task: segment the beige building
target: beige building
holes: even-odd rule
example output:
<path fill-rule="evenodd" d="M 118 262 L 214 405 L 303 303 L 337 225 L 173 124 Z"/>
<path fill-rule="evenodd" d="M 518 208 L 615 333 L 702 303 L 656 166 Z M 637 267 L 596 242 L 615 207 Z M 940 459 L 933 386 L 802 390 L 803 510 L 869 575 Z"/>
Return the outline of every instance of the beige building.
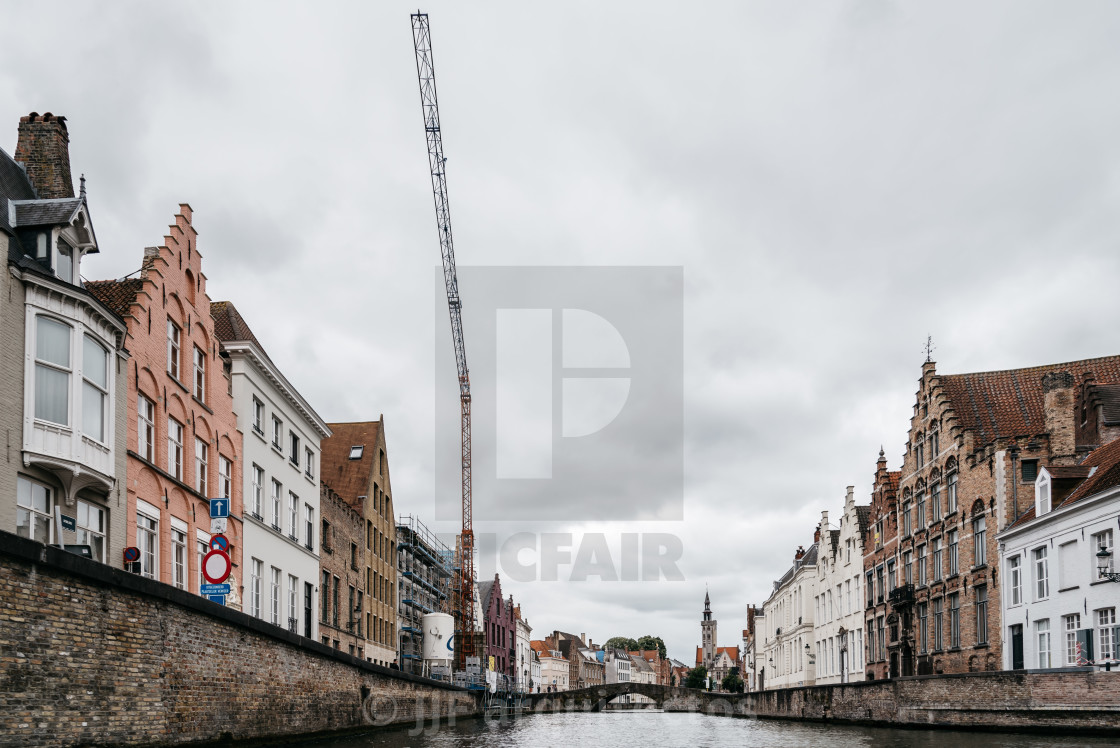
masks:
<path fill-rule="evenodd" d="M 321 479 L 361 514 L 365 523 L 365 588 L 367 592 L 362 603 L 366 636 L 365 659 L 376 664 L 388 666 L 398 659 L 396 590 L 397 586 L 395 522 L 384 431 L 384 417 L 377 421 L 327 424 L 333 435 L 321 442 Z M 324 555 L 333 552 L 351 553 L 349 549 L 324 549 Z M 358 571 L 362 567 L 355 561 L 351 561 Z"/>

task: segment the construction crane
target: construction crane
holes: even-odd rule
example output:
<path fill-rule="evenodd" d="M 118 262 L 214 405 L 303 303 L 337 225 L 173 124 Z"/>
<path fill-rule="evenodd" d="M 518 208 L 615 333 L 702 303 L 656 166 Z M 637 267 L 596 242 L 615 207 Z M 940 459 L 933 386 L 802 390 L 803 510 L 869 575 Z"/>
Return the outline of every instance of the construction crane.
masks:
<path fill-rule="evenodd" d="M 455 262 L 443 149 L 428 15 L 417 12 L 411 16 L 416 61 L 429 161 L 431 181 L 444 277 L 458 376 L 461 408 L 462 518 L 460 557 L 456 603 L 458 618 L 458 663 L 461 670 L 465 667 L 466 658 L 474 655 L 474 544 L 472 520 L 471 427 L 471 394 L 461 315 L 461 308 Z"/>

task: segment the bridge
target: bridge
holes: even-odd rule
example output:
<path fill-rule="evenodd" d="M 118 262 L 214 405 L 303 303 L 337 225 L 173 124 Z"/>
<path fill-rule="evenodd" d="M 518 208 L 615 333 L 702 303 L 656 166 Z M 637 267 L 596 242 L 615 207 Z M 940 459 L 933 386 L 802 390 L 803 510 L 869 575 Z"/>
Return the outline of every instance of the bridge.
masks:
<path fill-rule="evenodd" d="M 591 712 L 602 711 L 608 703 L 620 696 L 629 694 L 642 695 L 653 701 L 656 707 L 672 712 L 699 712 L 707 714 L 730 716 L 751 716 L 755 713 L 751 701 L 740 694 L 716 693 L 688 688 L 633 682 L 607 684 L 559 692 L 525 694 L 525 712 L 539 712 L 582 711 Z"/>

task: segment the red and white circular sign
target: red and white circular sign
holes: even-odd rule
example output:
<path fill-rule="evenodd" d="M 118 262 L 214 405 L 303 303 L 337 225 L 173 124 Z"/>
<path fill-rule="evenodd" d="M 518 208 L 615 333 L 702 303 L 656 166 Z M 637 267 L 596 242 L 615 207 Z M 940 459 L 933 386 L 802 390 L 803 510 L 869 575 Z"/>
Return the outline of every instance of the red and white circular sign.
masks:
<path fill-rule="evenodd" d="M 209 552 L 204 556 L 202 564 L 202 572 L 207 581 L 213 584 L 220 584 L 225 582 L 228 578 L 231 572 L 232 563 L 229 556 L 225 551 L 214 549 Z"/>

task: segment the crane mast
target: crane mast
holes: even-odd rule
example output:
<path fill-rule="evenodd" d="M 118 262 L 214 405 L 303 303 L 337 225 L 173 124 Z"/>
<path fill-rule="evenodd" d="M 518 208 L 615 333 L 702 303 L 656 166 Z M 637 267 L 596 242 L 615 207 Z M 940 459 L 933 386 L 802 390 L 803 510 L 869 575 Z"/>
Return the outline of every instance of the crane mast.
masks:
<path fill-rule="evenodd" d="M 418 13 L 411 15 L 417 71 L 421 98 L 437 227 L 458 377 L 461 408 L 462 520 L 460 543 L 460 566 L 456 599 L 459 627 L 459 668 L 464 666 L 466 657 L 474 655 L 474 618 L 473 595 L 475 575 L 472 510 L 471 441 L 471 394 L 463 331 L 453 243 L 443 149 L 428 14 Z"/>

